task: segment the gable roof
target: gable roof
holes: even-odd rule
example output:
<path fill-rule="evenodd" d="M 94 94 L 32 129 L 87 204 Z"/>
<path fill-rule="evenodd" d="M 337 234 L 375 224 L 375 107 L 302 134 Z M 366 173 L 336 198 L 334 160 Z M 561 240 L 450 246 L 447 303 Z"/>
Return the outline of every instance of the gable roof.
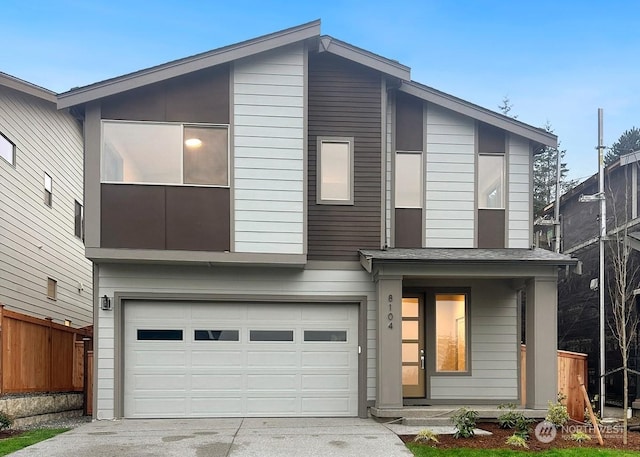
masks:
<path fill-rule="evenodd" d="M 427 101 L 507 131 L 519 135 L 546 146 L 553 147 L 557 147 L 557 136 L 542 129 L 534 127 L 510 117 L 503 115 L 427 86 L 414 81 L 403 81 L 399 89 L 401 91 Z"/>
<path fill-rule="evenodd" d="M 44 100 L 49 102 L 56 103 L 56 96 L 55 92 L 49 90 L 23 80 L 2 72 L 0 72 L 0 86 L 2 86 L 13 89 L 18 91 Z"/>
<path fill-rule="evenodd" d="M 311 38 L 318 37 L 320 33 L 320 19 L 308 23 L 242 42 L 173 61 L 146 69 L 79 88 L 72 89 L 58 95 L 58 108 L 60 109 L 82 104 L 87 102 L 179 76 L 221 64 Z"/>

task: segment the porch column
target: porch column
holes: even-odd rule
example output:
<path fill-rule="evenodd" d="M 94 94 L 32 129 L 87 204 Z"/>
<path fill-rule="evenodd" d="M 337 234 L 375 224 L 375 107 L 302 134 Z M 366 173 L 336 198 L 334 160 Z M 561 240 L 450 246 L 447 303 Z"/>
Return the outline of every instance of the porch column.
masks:
<path fill-rule="evenodd" d="M 377 363 L 376 408 L 398 408 L 403 406 L 402 382 L 401 331 L 402 317 L 401 313 L 402 291 L 402 276 L 386 276 L 377 278 L 378 327 L 377 332 Z"/>
<path fill-rule="evenodd" d="M 558 393 L 557 368 L 557 278 L 551 277 L 535 277 L 527 282 L 526 293 L 526 407 L 536 409 L 547 409 L 549 401 L 555 401 Z"/>

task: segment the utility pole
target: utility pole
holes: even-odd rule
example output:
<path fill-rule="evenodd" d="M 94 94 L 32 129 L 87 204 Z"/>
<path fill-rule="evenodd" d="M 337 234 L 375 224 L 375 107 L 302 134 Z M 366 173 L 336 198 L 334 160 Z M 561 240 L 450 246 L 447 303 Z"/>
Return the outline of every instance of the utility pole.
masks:
<path fill-rule="evenodd" d="M 606 230 L 606 200 L 604 190 L 604 156 L 603 133 L 603 108 L 598 108 L 598 175 L 599 179 L 598 191 L 600 202 L 600 225 L 599 248 L 599 277 L 598 281 L 599 299 L 599 319 L 600 341 L 600 413 L 602 418 L 604 418 L 605 396 L 605 379 L 606 365 L 605 361 L 606 355 L 605 324 L 605 252 Z"/>
<path fill-rule="evenodd" d="M 556 150 L 556 182 L 555 191 L 554 214 L 554 218 L 553 222 L 554 226 L 554 249 L 555 253 L 560 253 L 561 241 L 560 212 L 560 204 L 561 192 L 560 188 L 561 174 L 561 155 L 558 147 Z"/>

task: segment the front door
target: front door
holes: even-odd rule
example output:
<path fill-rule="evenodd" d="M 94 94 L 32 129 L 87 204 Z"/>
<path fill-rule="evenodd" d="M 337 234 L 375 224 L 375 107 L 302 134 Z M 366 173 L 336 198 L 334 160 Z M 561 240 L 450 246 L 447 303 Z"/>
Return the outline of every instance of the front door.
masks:
<path fill-rule="evenodd" d="M 403 297 L 402 302 L 402 371 L 403 397 L 408 398 L 425 398 L 425 358 L 424 335 L 424 312 L 423 299 L 416 297 Z"/>

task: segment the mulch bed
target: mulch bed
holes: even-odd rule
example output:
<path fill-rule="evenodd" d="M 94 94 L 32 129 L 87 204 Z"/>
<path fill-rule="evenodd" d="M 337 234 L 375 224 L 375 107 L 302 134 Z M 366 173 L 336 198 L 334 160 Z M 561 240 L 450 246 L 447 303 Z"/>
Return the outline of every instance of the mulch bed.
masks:
<path fill-rule="evenodd" d="M 0 440 L 4 439 L 21 435 L 24 433 L 24 430 L 12 429 L 6 429 L 4 430 L 0 430 Z"/>
<path fill-rule="evenodd" d="M 497 423 L 484 422 L 477 424 L 477 428 L 491 432 L 493 435 L 477 435 L 472 438 L 455 438 L 451 435 L 438 435 L 439 443 L 425 445 L 442 449 L 461 448 L 490 449 L 521 449 L 508 446 L 505 442 L 507 438 L 513 434 L 515 430 L 501 429 Z M 581 424 L 571 424 L 564 433 L 562 429 L 558 429 L 556 438 L 551 443 L 542 443 L 535 436 L 533 430 L 538 423 L 533 423 L 532 432 L 528 441 L 529 449 L 534 451 L 551 449 L 585 447 L 592 447 L 601 448 L 593 431 Z M 634 431 L 628 431 L 628 443 L 625 447 L 622 442 L 622 428 L 606 428 L 601 431 L 604 441 L 604 448 L 613 449 L 640 450 L 640 432 Z M 570 434 L 578 430 L 583 431 L 591 436 L 591 440 L 582 443 L 578 443 L 569 439 Z M 412 442 L 416 435 L 399 435 L 404 442 Z"/>

